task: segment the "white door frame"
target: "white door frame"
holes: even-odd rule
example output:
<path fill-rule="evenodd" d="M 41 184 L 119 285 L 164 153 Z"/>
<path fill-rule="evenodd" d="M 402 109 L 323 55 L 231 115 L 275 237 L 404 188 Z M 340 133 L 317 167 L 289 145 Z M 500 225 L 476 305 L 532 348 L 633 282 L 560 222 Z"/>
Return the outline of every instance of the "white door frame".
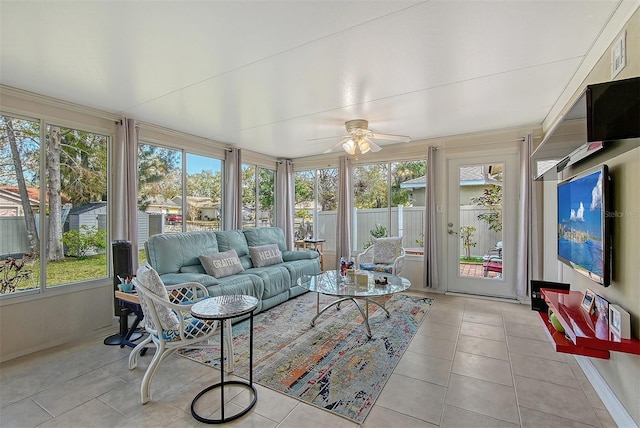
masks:
<path fill-rule="evenodd" d="M 445 261 L 447 282 L 446 287 L 447 292 L 454 292 L 511 299 L 517 299 L 516 275 L 517 265 L 517 226 L 518 194 L 520 174 L 519 169 L 519 153 L 517 147 L 504 150 L 459 153 L 447 155 L 447 207 L 444 219 L 445 232 L 444 237 L 446 251 Z M 459 195 L 459 167 L 467 166 L 493 164 L 504 163 L 503 206 L 503 274 L 501 279 L 490 278 L 461 276 L 459 268 L 459 232 L 460 228 L 459 219 L 460 210 Z"/>

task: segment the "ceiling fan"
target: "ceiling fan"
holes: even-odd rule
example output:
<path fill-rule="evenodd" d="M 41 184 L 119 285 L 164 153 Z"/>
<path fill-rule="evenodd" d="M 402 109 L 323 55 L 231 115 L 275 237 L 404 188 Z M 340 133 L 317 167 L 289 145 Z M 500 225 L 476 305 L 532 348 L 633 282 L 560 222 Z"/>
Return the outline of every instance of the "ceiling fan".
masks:
<path fill-rule="evenodd" d="M 324 152 L 327 153 L 334 151 L 337 147 L 342 147 L 348 154 L 353 155 L 357 153 L 364 154 L 370 151 L 377 152 L 381 150 L 380 146 L 373 141 L 376 140 L 381 140 L 401 142 L 408 142 L 412 139 L 407 136 L 375 133 L 368 128 L 368 121 L 363 119 L 357 119 L 344 122 L 348 135 L 342 136 L 342 140 L 334 146 Z"/>

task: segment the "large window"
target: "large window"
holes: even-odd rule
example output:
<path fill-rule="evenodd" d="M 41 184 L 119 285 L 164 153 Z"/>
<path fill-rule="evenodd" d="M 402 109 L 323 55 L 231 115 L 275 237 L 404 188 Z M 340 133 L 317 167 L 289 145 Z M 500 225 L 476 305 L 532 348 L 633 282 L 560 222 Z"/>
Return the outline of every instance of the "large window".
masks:
<path fill-rule="evenodd" d="M 107 241 L 108 232 L 107 157 L 109 138 L 104 135 L 11 116 L 2 116 L 0 123 L 1 130 L 0 215 L 0 278 L 3 294 L 38 288 L 42 288 L 108 277 Z"/>
<path fill-rule="evenodd" d="M 393 236 L 404 236 L 403 247 L 423 247 L 423 241 L 425 198 L 425 171 L 426 165 L 424 161 L 403 161 L 356 165 L 353 170 L 352 178 L 354 197 L 354 223 L 353 232 L 356 251 L 361 251 L 371 245 L 374 238 Z"/>
<path fill-rule="evenodd" d="M 221 229 L 222 178 L 222 161 L 214 158 L 187 153 L 186 206 L 187 206 L 186 231 L 212 231 Z"/>
<path fill-rule="evenodd" d="M 242 197 L 243 201 L 242 218 L 243 228 L 256 227 L 265 227 L 272 226 L 274 221 L 275 187 L 275 172 L 274 170 L 252 165 L 242 164 Z"/>
<path fill-rule="evenodd" d="M 337 206 L 338 172 L 337 168 L 326 168 L 328 169 L 306 170 L 295 172 L 295 210 L 294 214 L 295 228 L 295 239 L 299 240 L 308 238 L 325 239 L 324 251 L 335 251 L 335 236 L 337 225 Z"/>
<path fill-rule="evenodd" d="M 138 153 L 138 223 L 141 248 L 148 237 L 155 234 L 170 233 L 177 233 L 185 231 L 210 231 L 221 230 L 222 160 L 186 152 L 182 150 L 162 147 L 146 143 L 140 143 Z M 144 261 L 144 252 L 142 248 L 139 252 L 139 261 Z M 186 175 L 183 168 L 183 159 L 186 159 Z M 186 182 L 185 191 L 183 196 L 183 182 Z"/>
<path fill-rule="evenodd" d="M 163 233 L 177 233 L 183 231 L 184 217 L 182 206 L 182 151 L 141 143 L 138 147 L 138 207 L 139 211 L 138 218 L 139 235 L 141 239 L 140 245 L 150 236 Z"/>

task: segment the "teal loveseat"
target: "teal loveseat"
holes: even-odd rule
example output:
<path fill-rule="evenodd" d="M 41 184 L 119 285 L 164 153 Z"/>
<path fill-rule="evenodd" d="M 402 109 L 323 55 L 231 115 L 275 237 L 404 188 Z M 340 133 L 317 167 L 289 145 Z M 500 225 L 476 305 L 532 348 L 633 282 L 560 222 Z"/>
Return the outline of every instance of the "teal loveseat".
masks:
<path fill-rule="evenodd" d="M 297 285 L 297 281 L 300 276 L 320 273 L 320 257 L 318 253 L 310 250 L 288 252 L 282 229 L 275 227 L 264 227 L 239 230 L 208 232 L 190 232 L 154 235 L 144 244 L 148 263 L 158 272 L 165 285 L 173 285 L 192 281 L 200 283 L 205 286 L 211 296 L 239 294 L 254 296 L 259 299 L 259 305 L 255 313 L 268 309 L 305 292 L 305 289 Z M 208 274 L 201 262 L 201 256 L 210 256 L 229 251 L 235 250 L 243 271 L 218 278 Z M 257 267 L 260 263 L 251 259 L 251 251 L 263 246 L 276 244 L 283 262 Z"/>

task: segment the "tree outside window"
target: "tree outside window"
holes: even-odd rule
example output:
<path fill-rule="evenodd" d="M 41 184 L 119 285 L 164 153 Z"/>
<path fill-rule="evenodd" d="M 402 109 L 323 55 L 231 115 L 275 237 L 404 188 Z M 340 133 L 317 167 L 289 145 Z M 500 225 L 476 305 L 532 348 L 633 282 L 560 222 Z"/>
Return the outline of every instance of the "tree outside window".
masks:
<path fill-rule="evenodd" d="M 256 227 L 260 226 L 265 227 L 273 225 L 274 218 L 275 196 L 275 170 L 265 168 L 254 165 L 242 164 L 242 190 L 243 208 L 242 212 L 243 224 L 243 228 Z"/>
<path fill-rule="evenodd" d="M 2 162 L 0 166 L 0 191 L 4 202 L 0 214 L 0 269 L 5 282 L 11 281 L 6 262 L 11 259 L 10 266 L 17 266 L 15 260 L 22 260 L 20 285 L 3 289 L 16 291 L 43 286 L 47 287 L 106 277 L 108 273 L 106 247 L 108 202 L 107 195 L 107 153 L 109 138 L 104 135 L 48 124 L 44 128 L 44 144 L 42 144 L 41 122 L 2 115 L 0 122 Z M 41 180 L 41 165 L 44 160 L 45 179 Z M 45 268 L 41 271 L 38 259 L 46 260 Z M 46 197 L 45 202 L 41 203 L 43 192 Z"/>
<path fill-rule="evenodd" d="M 338 174 L 337 168 L 326 168 L 309 170 L 297 171 L 294 176 L 295 192 L 295 209 L 294 220 L 295 226 L 294 233 L 297 240 L 309 238 L 325 239 L 324 251 L 335 251 L 335 236 L 337 224 L 337 208 Z"/>

